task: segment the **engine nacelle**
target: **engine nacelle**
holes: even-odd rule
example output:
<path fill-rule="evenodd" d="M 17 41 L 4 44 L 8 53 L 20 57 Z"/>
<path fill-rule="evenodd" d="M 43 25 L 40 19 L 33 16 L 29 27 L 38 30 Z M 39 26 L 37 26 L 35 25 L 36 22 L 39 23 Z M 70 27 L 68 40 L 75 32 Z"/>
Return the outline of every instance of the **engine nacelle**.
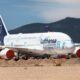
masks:
<path fill-rule="evenodd" d="M 6 48 L 4 49 L 0 52 L 0 57 L 3 59 L 12 59 L 15 55 L 13 50 Z"/>
<path fill-rule="evenodd" d="M 80 59 L 80 49 L 78 49 L 76 53 L 77 57 L 79 57 Z"/>
<path fill-rule="evenodd" d="M 79 59 L 80 57 L 80 47 L 76 47 L 74 53 L 75 54 L 76 54 Z"/>

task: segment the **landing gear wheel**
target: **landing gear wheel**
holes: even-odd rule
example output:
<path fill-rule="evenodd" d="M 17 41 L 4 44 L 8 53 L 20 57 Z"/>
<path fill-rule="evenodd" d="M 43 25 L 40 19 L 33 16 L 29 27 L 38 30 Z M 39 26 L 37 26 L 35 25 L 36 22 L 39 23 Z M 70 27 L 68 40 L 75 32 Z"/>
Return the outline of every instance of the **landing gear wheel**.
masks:
<path fill-rule="evenodd" d="M 14 61 L 18 61 L 20 59 L 18 58 L 14 58 Z"/>
<path fill-rule="evenodd" d="M 28 60 L 29 58 L 25 56 L 26 57 L 22 57 L 23 60 Z"/>

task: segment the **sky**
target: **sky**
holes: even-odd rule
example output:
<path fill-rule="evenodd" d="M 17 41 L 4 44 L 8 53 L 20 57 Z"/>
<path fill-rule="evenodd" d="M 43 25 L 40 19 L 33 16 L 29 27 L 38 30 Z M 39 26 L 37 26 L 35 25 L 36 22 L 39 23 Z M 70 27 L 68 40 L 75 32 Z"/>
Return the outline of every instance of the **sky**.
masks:
<path fill-rule="evenodd" d="M 80 18 L 80 0 L 0 0 L 0 13 L 3 18 L 4 21 L 6 26 L 7 26 L 8 30 L 14 29 L 23 25 L 33 23 L 49 23 L 57 21 L 61 19 L 63 19 L 67 17 L 71 17 Z"/>

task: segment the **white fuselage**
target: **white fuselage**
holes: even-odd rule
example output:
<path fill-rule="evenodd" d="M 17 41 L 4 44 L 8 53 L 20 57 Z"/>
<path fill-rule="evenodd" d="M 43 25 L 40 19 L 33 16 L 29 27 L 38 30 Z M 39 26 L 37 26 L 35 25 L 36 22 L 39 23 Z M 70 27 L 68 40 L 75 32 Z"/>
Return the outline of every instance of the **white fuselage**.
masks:
<path fill-rule="evenodd" d="M 68 35 L 60 32 L 47 32 L 43 33 L 32 33 L 28 34 L 30 33 L 26 34 L 21 34 L 23 33 L 17 34 L 11 34 L 4 37 L 4 45 L 7 46 L 21 48 L 35 50 L 47 51 L 47 53 L 52 54 L 57 54 L 55 53 L 59 54 L 63 54 L 72 53 L 74 49 L 74 44 L 73 46 L 72 40 Z"/>

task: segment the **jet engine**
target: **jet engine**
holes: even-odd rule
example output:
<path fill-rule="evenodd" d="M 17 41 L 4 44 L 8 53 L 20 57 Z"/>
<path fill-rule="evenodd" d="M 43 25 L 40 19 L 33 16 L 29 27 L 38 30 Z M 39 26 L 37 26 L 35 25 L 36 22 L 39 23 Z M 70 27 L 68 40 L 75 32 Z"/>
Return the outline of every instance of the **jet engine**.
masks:
<path fill-rule="evenodd" d="M 80 47 L 76 47 L 74 51 L 74 55 L 75 53 L 79 59 L 80 57 Z"/>
<path fill-rule="evenodd" d="M 0 53 L 0 57 L 3 59 L 12 59 L 15 55 L 13 50 L 6 48 L 4 49 L 2 49 Z"/>
<path fill-rule="evenodd" d="M 80 59 L 80 49 L 78 49 L 76 53 L 77 57 L 79 57 Z"/>

